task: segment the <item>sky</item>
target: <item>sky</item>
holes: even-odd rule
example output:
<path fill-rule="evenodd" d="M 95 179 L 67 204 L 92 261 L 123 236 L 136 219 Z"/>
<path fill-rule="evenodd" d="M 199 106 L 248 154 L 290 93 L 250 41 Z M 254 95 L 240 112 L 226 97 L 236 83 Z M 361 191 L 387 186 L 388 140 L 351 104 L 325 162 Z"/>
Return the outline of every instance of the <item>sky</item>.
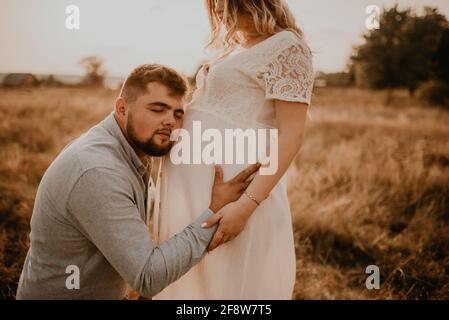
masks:
<path fill-rule="evenodd" d="M 101 56 L 105 61 L 105 68 L 109 75 L 125 77 L 135 66 L 145 63 L 162 63 L 175 68 L 188 75 L 192 74 L 200 62 L 207 58 L 203 48 L 209 34 L 209 26 L 203 0 L 4 0 L 0 0 L 0 73 L 9 72 L 31 72 L 39 74 L 68 74 L 79 75 L 84 72 L 79 62 L 84 56 L 95 55 Z M 366 11 L 367 6 L 376 5 L 380 8 L 393 6 L 397 2 L 400 8 L 411 7 L 419 13 L 426 6 L 436 7 L 449 18 L 449 0 L 285 0 L 288 4 L 305 34 L 308 42 L 314 53 L 315 71 L 336 72 L 344 70 L 353 46 L 361 43 L 363 34 L 367 31 L 365 23 L 368 18 Z M 70 5 L 76 5 L 79 9 L 80 30 L 69 30 L 66 26 L 66 7 Z"/>

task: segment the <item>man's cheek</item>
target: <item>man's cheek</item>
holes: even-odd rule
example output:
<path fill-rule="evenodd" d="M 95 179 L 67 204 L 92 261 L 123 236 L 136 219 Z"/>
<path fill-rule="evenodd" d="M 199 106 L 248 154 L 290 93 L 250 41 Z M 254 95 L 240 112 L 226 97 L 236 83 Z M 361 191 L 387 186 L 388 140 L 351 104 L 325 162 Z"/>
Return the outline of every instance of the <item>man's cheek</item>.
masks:
<path fill-rule="evenodd" d="M 155 134 L 157 127 L 158 126 L 154 126 L 152 122 L 148 121 L 144 121 L 146 120 L 143 118 L 141 119 L 140 119 L 138 123 L 138 127 L 142 136 L 144 136 L 148 138 L 150 138 Z"/>

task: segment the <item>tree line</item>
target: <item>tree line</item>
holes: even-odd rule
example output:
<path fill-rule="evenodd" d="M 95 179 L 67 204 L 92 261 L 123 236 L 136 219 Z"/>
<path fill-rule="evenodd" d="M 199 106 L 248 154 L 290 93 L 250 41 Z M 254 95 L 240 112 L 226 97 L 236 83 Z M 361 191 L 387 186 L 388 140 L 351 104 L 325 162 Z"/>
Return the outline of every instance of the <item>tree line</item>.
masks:
<path fill-rule="evenodd" d="M 449 99 L 449 23 L 445 16 L 438 12 L 437 8 L 425 7 L 424 14 L 419 15 L 410 9 L 400 10 L 397 5 L 389 9 L 384 9 L 380 16 L 380 28 L 369 31 L 364 35 L 364 44 L 353 48 L 353 53 L 349 61 L 350 76 L 354 84 L 358 86 L 376 89 L 382 89 L 407 88 L 412 97 L 419 89 L 428 90 L 427 94 L 439 93 L 441 102 Z"/>

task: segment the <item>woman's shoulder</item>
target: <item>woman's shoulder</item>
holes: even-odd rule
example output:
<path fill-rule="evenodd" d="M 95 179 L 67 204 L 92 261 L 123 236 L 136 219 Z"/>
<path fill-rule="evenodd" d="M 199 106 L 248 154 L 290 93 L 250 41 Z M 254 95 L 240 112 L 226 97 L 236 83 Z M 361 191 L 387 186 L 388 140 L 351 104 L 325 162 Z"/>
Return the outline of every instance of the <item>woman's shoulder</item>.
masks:
<path fill-rule="evenodd" d="M 296 32 L 289 30 L 284 30 L 272 36 L 273 42 L 272 40 L 271 50 L 269 51 L 270 55 L 278 55 L 285 51 L 292 50 L 292 48 L 297 49 L 293 51 L 305 55 L 310 55 L 311 51 L 303 35 L 297 34 Z"/>

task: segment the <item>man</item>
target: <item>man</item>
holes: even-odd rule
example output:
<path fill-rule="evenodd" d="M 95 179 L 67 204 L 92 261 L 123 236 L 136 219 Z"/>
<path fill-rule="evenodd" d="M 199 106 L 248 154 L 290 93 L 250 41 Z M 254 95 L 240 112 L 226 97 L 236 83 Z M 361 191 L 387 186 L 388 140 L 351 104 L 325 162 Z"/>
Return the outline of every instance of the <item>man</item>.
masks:
<path fill-rule="evenodd" d="M 246 179 L 258 169 L 257 165 L 252 166 L 227 183 L 223 183 L 220 168 L 216 168 L 216 177 L 210 205 L 199 218 L 174 237 L 156 247 L 151 240 L 146 223 L 147 215 L 149 172 L 147 156 L 161 156 L 168 153 L 173 143 L 170 139 L 172 130 L 180 128 L 182 124 L 184 98 L 187 92 L 187 81 L 173 70 L 159 65 L 144 65 L 135 69 L 128 77 L 115 104 L 115 111 L 64 149 L 50 166 L 43 177 L 37 192 L 31 223 L 31 242 L 18 286 L 17 299 L 122 299 L 126 297 L 127 284 L 142 296 L 151 297 L 184 274 L 202 258 L 217 227 L 201 228 L 202 223 L 228 203 L 236 200 L 249 183 Z"/>

